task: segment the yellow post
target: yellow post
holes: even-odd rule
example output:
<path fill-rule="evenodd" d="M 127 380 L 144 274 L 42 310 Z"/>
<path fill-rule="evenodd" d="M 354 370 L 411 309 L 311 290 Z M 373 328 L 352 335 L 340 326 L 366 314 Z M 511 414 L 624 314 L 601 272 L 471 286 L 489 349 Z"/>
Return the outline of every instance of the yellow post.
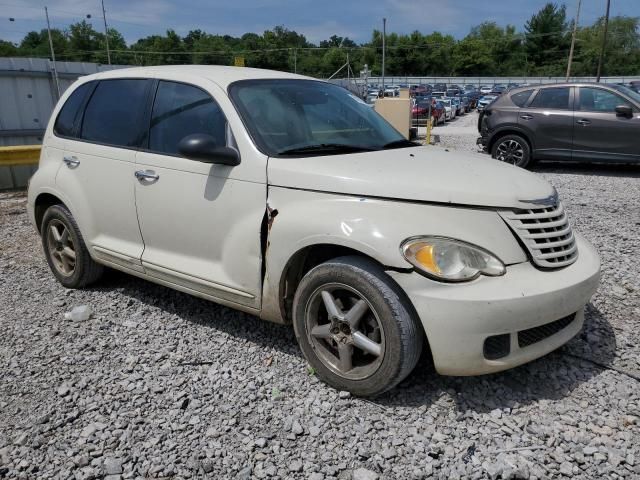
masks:
<path fill-rule="evenodd" d="M 429 115 L 429 117 L 427 121 L 426 130 L 426 144 L 430 146 L 431 128 L 432 128 L 431 125 L 432 124 L 431 115 Z"/>

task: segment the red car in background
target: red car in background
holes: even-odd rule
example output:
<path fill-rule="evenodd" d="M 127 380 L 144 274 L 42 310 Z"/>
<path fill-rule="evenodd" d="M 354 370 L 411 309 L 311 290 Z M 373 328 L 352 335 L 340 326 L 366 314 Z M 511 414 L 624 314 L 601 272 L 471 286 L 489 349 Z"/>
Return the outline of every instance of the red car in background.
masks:
<path fill-rule="evenodd" d="M 445 122 L 445 110 L 443 105 L 435 99 L 432 98 L 428 99 L 417 100 L 412 109 L 412 118 L 418 121 L 422 120 L 426 121 L 429 111 L 429 107 L 431 104 L 431 113 L 432 123 L 435 125 Z"/>

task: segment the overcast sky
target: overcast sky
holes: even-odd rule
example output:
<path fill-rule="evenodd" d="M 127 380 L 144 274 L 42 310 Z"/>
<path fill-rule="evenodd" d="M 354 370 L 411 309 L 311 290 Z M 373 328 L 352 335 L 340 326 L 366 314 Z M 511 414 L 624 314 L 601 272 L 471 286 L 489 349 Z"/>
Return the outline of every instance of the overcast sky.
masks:
<path fill-rule="evenodd" d="M 381 29 L 383 16 L 387 18 L 387 32 L 407 33 L 416 30 L 427 33 L 437 30 L 460 38 L 466 35 L 471 27 L 485 21 L 496 21 L 499 25 L 513 24 L 520 30 L 530 15 L 546 4 L 545 0 L 288 0 L 105 0 L 108 22 L 122 33 L 129 43 L 145 36 L 160 33 L 170 28 L 183 35 L 192 29 L 200 29 L 212 33 L 239 36 L 247 32 L 261 32 L 276 25 L 283 25 L 304 34 L 308 40 L 316 43 L 334 34 L 350 37 L 358 42 L 368 41 L 374 28 Z M 45 26 L 44 5 L 48 5 L 52 26 L 63 28 L 91 13 L 95 28 L 103 28 L 99 0 L 0 0 L 0 38 L 18 42 L 29 30 L 39 30 Z M 590 24 L 605 11 L 606 0 L 583 0 L 580 25 Z M 640 16 L 640 0 L 612 0 L 612 15 Z M 568 17 L 574 17 L 577 0 L 567 0 Z"/>

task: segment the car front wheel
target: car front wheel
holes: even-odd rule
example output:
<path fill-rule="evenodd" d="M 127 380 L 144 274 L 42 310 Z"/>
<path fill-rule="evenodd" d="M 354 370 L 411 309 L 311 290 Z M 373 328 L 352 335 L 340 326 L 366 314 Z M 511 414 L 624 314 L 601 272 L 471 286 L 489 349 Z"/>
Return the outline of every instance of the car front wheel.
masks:
<path fill-rule="evenodd" d="M 522 137 L 518 135 L 506 135 L 506 136 L 499 138 L 494 144 L 492 148 L 492 157 L 496 159 L 525 169 L 529 164 L 531 160 L 531 153 L 530 148 L 526 140 Z"/>
<path fill-rule="evenodd" d="M 348 391 L 359 396 L 376 396 L 392 388 L 404 379 L 414 368 L 422 351 L 423 334 L 413 308 L 403 292 L 378 264 L 364 258 L 352 256 L 334 259 L 321 264 L 307 273 L 301 281 L 294 298 L 294 327 L 296 336 L 305 358 L 321 379 L 336 389 Z"/>

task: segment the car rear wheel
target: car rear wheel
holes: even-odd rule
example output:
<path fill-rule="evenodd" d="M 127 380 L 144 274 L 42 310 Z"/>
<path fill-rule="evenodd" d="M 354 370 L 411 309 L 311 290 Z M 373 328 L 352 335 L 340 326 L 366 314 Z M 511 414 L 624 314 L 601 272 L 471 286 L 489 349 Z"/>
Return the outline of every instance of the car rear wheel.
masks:
<path fill-rule="evenodd" d="M 305 357 L 320 379 L 337 389 L 347 391 L 359 396 L 376 396 L 392 388 L 404 379 L 414 368 L 422 350 L 423 334 L 413 308 L 403 292 L 378 264 L 364 258 L 353 256 L 334 259 L 319 265 L 306 274 L 297 289 L 294 301 L 294 327 L 296 336 Z"/>
<path fill-rule="evenodd" d="M 99 279 L 103 272 L 103 267 L 95 262 L 91 257 L 85 244 L 74 218 L 64 205 L 55 205 L 48 208 L 45 212 L 41 226 L 41 236 L 46 258 L 51 270 L 59 282 L 67 288 L 81 288 L 90 284 Z"/>
<path fill-rule="evenodd" d="M 492 148 L 492 157 L 500 161 L 514 165 L 525 169 L 529 164 L 531 160 L 531 153 L 530 148 L 526 140 L 522 137 L 518 135 L 507 135 L 498 139 L 494 144 Z"/>

